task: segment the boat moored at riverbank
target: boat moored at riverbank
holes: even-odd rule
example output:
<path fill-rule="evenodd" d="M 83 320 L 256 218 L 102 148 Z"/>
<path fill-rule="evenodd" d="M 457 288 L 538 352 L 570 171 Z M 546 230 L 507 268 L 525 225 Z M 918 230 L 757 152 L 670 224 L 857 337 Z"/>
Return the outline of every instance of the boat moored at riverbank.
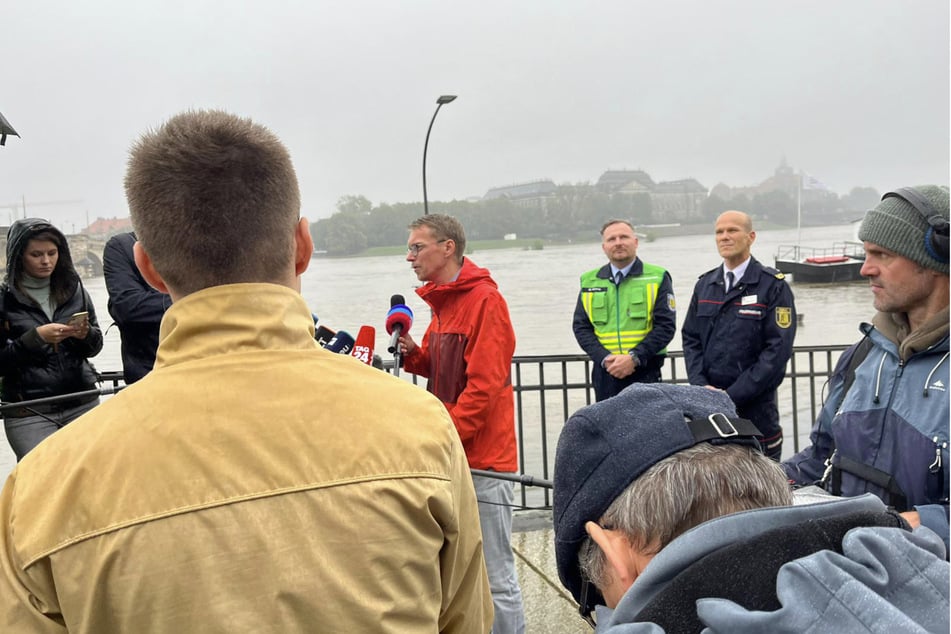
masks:
<path fill-rule="evenodd" d="M 859 281 L 863 279 L 861 271 L 864 261 L 864 251 L 861 243 L 848 241 L 834 243 L 830 248 L 808 248 L 795 245 L 780 245 L 775 256 L 775 268 L 787 275 L 791 275 L 793 282 L 804 283 L 837 283 Z"/>

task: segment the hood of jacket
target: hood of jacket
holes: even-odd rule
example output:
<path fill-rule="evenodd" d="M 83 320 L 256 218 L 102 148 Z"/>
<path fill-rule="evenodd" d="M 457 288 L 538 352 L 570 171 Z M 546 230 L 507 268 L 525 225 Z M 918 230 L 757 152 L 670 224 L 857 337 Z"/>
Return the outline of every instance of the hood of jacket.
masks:
<path fill-rule="evenodd" d="M 476 265 L 468 258 L 464 258 L 463 263 L 456 280 L 442 284 L 436 284 L 429 282 L 417 289 L 417 294 L 437 312 L 446 299 L 458 293 L 468 292 L 480 286 L 487 285 L 493 289 L 498 289 L 496 282 L 492 279 L 489 271 Z"/>
<path fill-rule="evenodd" d="M 22 255 L 31 238 L 42 231 L 48 231 L 56 236 L 58 241 L 58 260 L 54 273 L 57 277 L 66 276 L 66 282 L 76 283 L 80 280 L 75 270 L 65 235 L 58 229 L 46 220 L 38 218 L 17 219 L 10 227 L 7 235 L 6 258 L 6 274 L 4 281 L 10 288 L 15 287 L 15 282 L 22 270 Z"/>
<path fill-rule="evenodd" d="M 949 331 L 949 308 L 945 307 L 915 330 L 911 332 L 906 313 L 892 313 L 878 312 L 872 320 L 873 326 L 898 347 L 900 358 L 905 361 L 917 352 L 929 349 L 948 337 Z"/>

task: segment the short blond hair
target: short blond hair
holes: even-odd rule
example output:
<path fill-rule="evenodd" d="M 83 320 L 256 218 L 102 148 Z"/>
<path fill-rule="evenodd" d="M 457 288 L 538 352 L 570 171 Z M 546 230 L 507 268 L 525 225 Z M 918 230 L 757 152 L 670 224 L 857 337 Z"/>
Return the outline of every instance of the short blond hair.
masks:
<path fill-rule="evenodd" d="M 430 214 L 421 217 L 414 221 L 407 227 L 411 230 L 426 227 L 430 229 L 434 237 L 438 240 L 450 239 L 454 241 L 456 259 L 459 264 L 463 262 L 466 245 L 465 231 L 460 221 L 452 216 L 441 214 Z"/>

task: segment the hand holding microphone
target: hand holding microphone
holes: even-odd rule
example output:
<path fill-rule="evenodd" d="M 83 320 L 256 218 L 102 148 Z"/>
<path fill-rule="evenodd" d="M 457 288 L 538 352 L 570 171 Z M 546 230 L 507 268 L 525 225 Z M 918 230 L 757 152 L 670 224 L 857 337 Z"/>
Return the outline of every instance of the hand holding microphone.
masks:
<path fill-rule="evenodd" d="M 398 343 L 400 336 L 409 331 L 412 325 L 413 319 L 413 313 L 411 309 L 405 305 L 405 298 L 401 295 L 393 295 L 391 298 L 391 307 L 386 317 L 386 332 L 392 335 L 388 347 L 388 352 L 393 353 L 398 353 Z"/>
<path fill-rule="evenodd" d="M 405 335 L 404 344 L 409 350 L 409 346 L 405 342 L 407 338 L 412 343 L 412 339 L 407 336 L 412 325 L 413 317 L 412 309 L 405 305 L 405 298 L 401 295 L 393 295 L 390 300 L 391 308 L 387 314 L 385 326 L 387 332 L 391 337 L 388 347 L 388 352 L 394 354 L 394 375 L 398 377 L 402 353 L 399 348 L 401 336 Z"/>

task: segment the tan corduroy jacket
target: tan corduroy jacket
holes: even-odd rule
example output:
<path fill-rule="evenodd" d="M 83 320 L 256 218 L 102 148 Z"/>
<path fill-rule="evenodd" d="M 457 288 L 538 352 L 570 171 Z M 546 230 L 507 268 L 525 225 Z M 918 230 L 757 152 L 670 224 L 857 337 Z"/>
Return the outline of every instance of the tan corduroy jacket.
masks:
<path fill-rule="evenodd" d="M 45 440 L 13 471 L 0 496 L 0 632 L 162 633 L 219 632 L 487 632 L 492 622 L 492 604 L 484 568 L 477 505 L 461 444 L 442 403 L 420 389 L 347 357 L 316 348 L 310 313 L 300 296 L 287 288 L 264 283 L 215 287 L 188 296 L 173 305 L 163 321 L 156 367 L 148 376 Z"/>

